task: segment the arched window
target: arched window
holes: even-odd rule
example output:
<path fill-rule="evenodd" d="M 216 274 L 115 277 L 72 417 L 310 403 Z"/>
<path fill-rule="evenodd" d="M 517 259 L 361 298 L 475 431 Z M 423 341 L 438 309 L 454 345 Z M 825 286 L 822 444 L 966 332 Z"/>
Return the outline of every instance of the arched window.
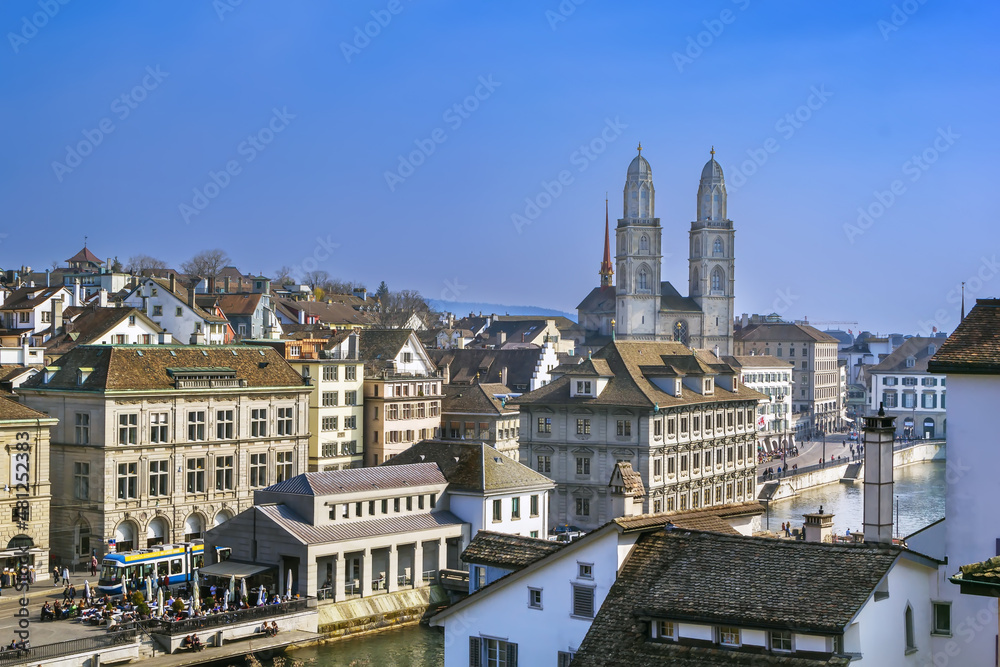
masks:
<path fill-rule="evenodd" d="M 908 603 L 904 613 L 905 635 L 906 650 L 911 650 L 916 649 L 913 615 L 911 606 Z"/>
<path fill-rule="evenodd" d="M 639 248 L 641 253 L 649 253 L 649 241 L 648 237 L 644 234 L 640 239 Z"/>
<path fill-rule="evenodd" d="M 637 290 L 641 292 L 645 291 L 649 291 L 648 278 L 648 274 L 645 268 L 640 268 L 640 269 L 637 275 Z"/>
<path fill-rule="evenodd" d="M 717 237 L 714 241 L 713 246 L 713 256 L 724 256 L 723 243 L 721 239 Z"/>
<path fill-rule="evenodd" d="M 682 343 L 686 345 L 688 342 L 688 327 L 686 321 L 682 320 L 677 320 L 673 326 L 673 340 Z"/>
<path fill-rule="evenodd" d="M 717 267 L 711 274 L 711 290 L 714 292 L 723 290 L 724 277 L 723 273 L 721 269 Z"/>

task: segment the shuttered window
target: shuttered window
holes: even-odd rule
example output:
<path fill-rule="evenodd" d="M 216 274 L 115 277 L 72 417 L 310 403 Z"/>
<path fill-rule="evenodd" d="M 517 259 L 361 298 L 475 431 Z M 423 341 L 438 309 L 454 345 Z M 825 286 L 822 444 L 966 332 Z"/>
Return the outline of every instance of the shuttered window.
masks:
<path fill-rule="evenodd" d="M 482 650 L 481 645 L 481 639 L 478 637 L 470 637 L 469 642 L 469 663 L 470 667 L 481 667 L 481 654 Z"/>
<path fill-rule="evenodd" d="M 588 618 L 593 618 L 594 614 L 594 591 L 593 587 L 573 585 L 573 616 Z"/>

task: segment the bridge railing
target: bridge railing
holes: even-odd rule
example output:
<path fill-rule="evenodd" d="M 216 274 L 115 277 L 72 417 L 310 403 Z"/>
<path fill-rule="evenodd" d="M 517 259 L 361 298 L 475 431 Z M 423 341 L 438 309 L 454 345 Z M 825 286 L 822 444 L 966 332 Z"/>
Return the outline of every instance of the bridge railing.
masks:
<path fill-rule="evenodd" d="M 847 465 L 864 461 L 855 457 L 835 461 L 825 461 L 821 464 L 814 464 L 786 470 L 783 465 L 781 474 L 776 472 L 771 475 L 763 474 L 757 477 L 758 484 L 763 484 L 770 481 L 779 481 L 789 478 L 818 471 L 838 465 Z M 938 439 L 922 440 L 918 439 L 894 443 L 893 448 L 894 452 L 912 448 L 919 445 L 938 444 L 945 444 L 945 439 Z"/>

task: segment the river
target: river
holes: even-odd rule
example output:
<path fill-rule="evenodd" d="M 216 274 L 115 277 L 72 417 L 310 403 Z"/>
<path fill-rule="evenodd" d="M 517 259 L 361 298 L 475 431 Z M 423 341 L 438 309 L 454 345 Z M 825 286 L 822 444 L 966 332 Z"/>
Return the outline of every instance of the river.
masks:
<path fill-rule="evenodd" d="M 894 529 L 894 535 L 904 537 L 943 517 L 945 512 L 945 476 L 946 467 L 944 461 L 932 461 L 900 467 L 894 470 L 894 496 L 898 502 L 898 524 Z M 860 481 L 854 484 L 835 483 L 806 490 L 792 498 L 771 503 L 768 509 L 770 528 L 777 531 L 782 522 L 790 521 L 794 527 L 801 527 L 804 513 L 816 513 L 822 505 L 824 512 L 834 514 L 834 530 L 842 536 L 849 528 L 852 533 L 861 531 L 863 518 L 863 485 Z M 762 516 L 762 523 L 766 523 L 767 519 Z"/>
<path fill-rule="evenodd" d="M 441 630 L 421 625 L 412 625 L 401 628 L 390 629 L 376 634 L 356 637 L 288 652 L 283 667 L 303 665 L 318 667 L 381 667 L 393 665 L 436 666 L 443 665 L 444 642 Z M 944 516 L 945 494 L 945 462 L 938 461 L 909 465 L 895 470 L 894 496 L 899 500 L 899 535 L 906 536 Z M 769 509 L 771 529 L 777 530 L 782 522 L 791 521 L 794 526 L 801 526 L 804 512 L 817 512 L 821 504 L 825 512 L 833 512 L 835 530 L 842 535 L 848 527 L 853 533 L 862 529 L 862 483 L 851 485 L 835 483 L 805 491 L 793 498 L 772 503 Z"/>

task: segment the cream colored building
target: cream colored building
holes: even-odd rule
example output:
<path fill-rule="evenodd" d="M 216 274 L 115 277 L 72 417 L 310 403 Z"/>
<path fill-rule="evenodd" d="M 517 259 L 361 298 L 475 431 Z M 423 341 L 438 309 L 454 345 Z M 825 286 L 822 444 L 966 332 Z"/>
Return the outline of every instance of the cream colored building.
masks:
<path fill-rule="evenodd" d="M 0 437 L 7 451 L 0 464 L 0 469 L 6 492 L 0 501 L 0 561 L 5 568 L 17 568 L 26 563 L 35 567 L 37 579 L 48 579 L 50 570 L 49 557 L 49 533 L 51 490 L 49 480 L 49 445 L 50 429 L 56 426 L 58 420 L 6 398 L 0 398 Z"/>
<path fill-rule="evenodd" d="M 131 346 L 81 346 L 71 351 L 19 388 L 25 404 L 60 420 L 52 432 L 50 472 L 53 492 L 51 520 L 52 552 L 60 562 L 87 562 L 93 549 L 99 557 L 112 548 L 121 551 L 200 538 L 208 527 L 220 524 L 252 504 L 253 491 L 304 472 L 307 463 L 309 387 L 275 350 L 257 346 Z"/>

